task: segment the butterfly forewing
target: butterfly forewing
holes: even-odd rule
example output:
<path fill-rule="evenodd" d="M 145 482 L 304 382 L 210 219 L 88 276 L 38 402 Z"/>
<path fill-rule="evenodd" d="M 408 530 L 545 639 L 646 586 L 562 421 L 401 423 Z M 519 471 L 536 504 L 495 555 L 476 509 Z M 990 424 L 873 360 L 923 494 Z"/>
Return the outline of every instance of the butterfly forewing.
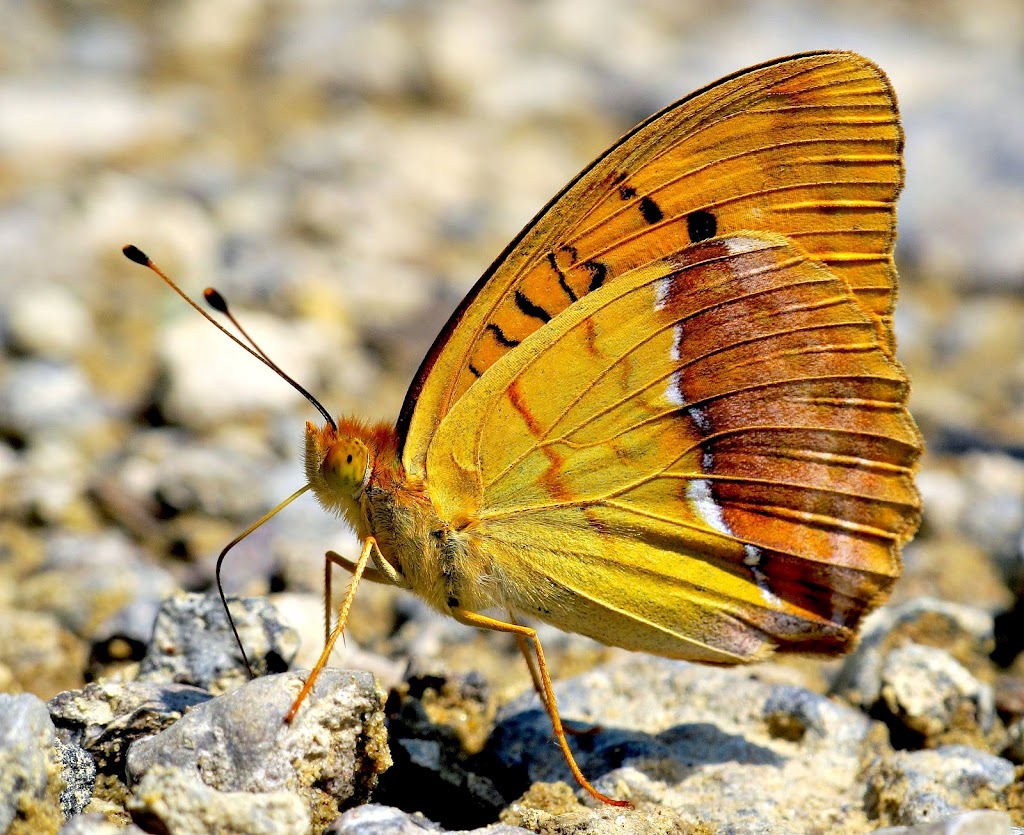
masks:
<path fill-rule="evenodd" d="M 884 74 L 865 59 L 847 52 L 796 56 L 739 73 L 669 107 L 634 130 L 585 171 L 539 214 L 475 287 L 432 348 L 410 390 L 399 421 L 405 467 L 413 475 L 425 477 L 425 454 L 438 422 L 493 364 L 568 307 L 632 269 L 655 263 L 697 241 L 734 232 L 763 230 L 785 234 L 809 257 L 824 264 L 853 288 L 855 301 L 873 318 L 884 349 L 891 350 L 890 322 L 895 274 L 891 260 L 895 200 L 902 183 L 901 136 L 894 96 Z"/>
<path fill-rule="evenodd" d="M 500 358 L 444 418 L 430 448 L 427 464 L 434 501 L 445 518 L 474 518 L 473 541 L 499 574 L 525 574 L 506 587 L 526 590 L 507 605 L 614 645 L 706 661 L 746 661 L 774 648 L 835 652 L 850 644 L 859 618 L 879 601 L 899 573 L 899 547 L 917 527 L 918 501 L 912 477 L 921 442 L 906 409 L 907 380 L 849 285 L 782 236 L 751 233 L 705 240 L 593 291 Z"/>

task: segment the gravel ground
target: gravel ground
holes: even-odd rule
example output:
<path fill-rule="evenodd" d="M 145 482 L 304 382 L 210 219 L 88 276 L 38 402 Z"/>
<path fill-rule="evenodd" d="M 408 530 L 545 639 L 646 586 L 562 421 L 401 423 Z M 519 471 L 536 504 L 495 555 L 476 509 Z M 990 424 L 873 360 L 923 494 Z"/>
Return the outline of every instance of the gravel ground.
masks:
<path fill-rule="evenodd" d="M 443 829 L 500 832 L 870 832 L 892 826 L 923 832 L 1007 832 L 1024 822 L 1024 660 L 1024 379 L 1024 6 L 1015 0 L 963 3 L 659 2 L 300 0 L 69 3 L 0 3 L 0 304 L 0 832 L 414 832 Z M 771 662 L 748 670 L 712 670 L 624 653 L 542 628 L 566 718 L 598 729 L 574 738 L 583 768 L 602 790 L 634 798 L 632 813 L 594 808 L 566 773 L 513 642 L 439 619 L 410 597 L 364 583 L 334 665 L 351 670 L 325 676 L 306 719 L 286 728 L 273 716 L 322 647 L 322 552 L 356 555 L 356 539 L 303 498 L 239 545 L 224 568 L 228 593 L 251 597 L 235 611 L 263 678 L 248 683 L 211 590 L 215 557 L 228 539 L 302 484 L 300 443 L 311 408 L 120 253 L 123 243 L 138 243 L 193 295 L 214 284 L 271 356 L 334 411 L 394 420 L 420 357 L 466 290 L 537 209 L 587 162 L 641 118 L 725 73 L 784 54 L 824 48 L 856 49 L 884 66 L 898 91 L 907 138 L 907 185 L 900 203 L 898 343 L 914 386 L 911 405 L 928 443 L 919 481 L 925 504 L 923 530 L 905 552 L 905 575 L 849 660 Z"/>

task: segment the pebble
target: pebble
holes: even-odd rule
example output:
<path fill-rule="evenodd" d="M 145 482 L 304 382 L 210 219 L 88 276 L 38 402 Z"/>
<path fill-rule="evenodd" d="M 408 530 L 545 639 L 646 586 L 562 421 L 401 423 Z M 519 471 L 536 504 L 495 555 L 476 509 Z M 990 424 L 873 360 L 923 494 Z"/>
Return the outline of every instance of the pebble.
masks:
<path fill-rule="evenodd" d="M 78 814 L 68 819 L 57 835 L 145 835 L 145 831 L 131 822 L 126 826 L 122 826 L 109 820 L 99 813 Z"/>
<path fill-rule="evenodd" d="M 113 776 L 125 782 L 125 760 L 129 747 L 135 740 L 152 735 L 173 725 L 190 709 L 207 701 L 212 697 L 208 691 L 182 684 L 129 681 L 108 681 L 100 683 L 88 683 L 83 689 L 61 692 L 47 703 L 59 739 L 67 746 L 75 746 L 87 753 L 94 763 L 94 773 Z"/>
<path fill-rule="evenodd" d="M 883 669 L 888 654 L 896 645 L 911 640 L 938 646 L 954 652 L 954 658 L 970 669 L 984 668 L 995 645 L 992 614 L 979 609 L 932 598 L 921 598 L 876 610 L 863 624 L 860 641 L 854 652 L 847 656 L 832 686 L 832 692 L 867 710 L 876 703 L 881 695 Z"/>
<path fill-rule="evenodd" d="M 1001 749 L 1004 738 L 1003 729 L 996 717 L 992 687 L 980 682 L 946 652 L 936 648 L 910 643 L 892 649 L 886 656 L 881 672 L 880 701 L 876 708 L 882 706 L 895 741 L 898 736 L 900 747 L 929 748 L 954 741 L 972 744 L 976 747 Z M 908 736 L 917 738 L 912 746 L 907 744 Z"/>
<path fill-rule="evenodd" d="M 866 768 L 868 787 L 867 804 L 872 815 L 892 825 L 911 825 L 935 822 L 981 805 L 991 808 L 1006 803 L 1006 793 L 1014 783 L 1015 771 L 1013 764 L 1006 760 L 963 745 L 949 745 L 932 750 L 900 751 L 878 757 Z"/>
<path fill-rule="evenodd" d="M 1006 813 L 995 811 L 972 811 L 952 816 L 941 821 L 910 826 L 890 827 L 874 831 L 873 835 L 1019 835 L 1019 829 L 1011 827 L 1011 818 Z"/>
<path fill-rule="evenodd" d="M 11 695 L 0 693 L 0 759 L 0 832 L 8 832 L 15 823 L 25 832 L 39 832 L 54 831 L 62 820 L 60 801 L 61 785 L 60 764 L 55 746 L 55 731 L 44 702 L 30 694 Z"/>
<path fill-rule="evenodd" d="M 157 615 L 149 648 L 140 665 L 138 679 L 147 682 L 172 682 L 193 685 L 216 694 L 224 693 L 248 680 L 249 673 L 219 596 L 179 593 L 165 599 Z M 254 674 L 280 673 L 287 670 L 298 649 L 298 636 L 295 631 L 281 622 L 274 607 L 262 598 L 229 599 L 229 605 L 238 635 Z"/>
<path fill-rule="evenodd" d="M 340 808 L 367 801 L 381 773 L 391 765 L 384 726 L 383 697 L 369 674 L 325 669 L 291 725 L 281 721 L 303 683 L 297 674 L 274 675 L 255 680 L 195 708 L 166 730 L 135 742 L 128 752 L 127 773 L 136 804 L 192 804 L 193 800 L 178 801 L 162 792 L 172 792 L 175 781 L 169 774 L 162 778 L 149 776 L 162 767 L 194 776 L 206 790 L 227 795 L 248 826 L 250 817 L 257 823 L 261 814 L 257 807 L 246 813 L 243 794 L 234 799 L 229 795 L 246 792 L 273 796 L 273 806 L 281 801 L 280 794 L 301 799 L 310 821 L 331 822 Z"/>
<path fill-rule="evenodd" d="M 442 832 L 447 831 L 420 814 L 411 814 L 396 808 L 374 803 L 371 803 L 346 811 L 336 819 L 326 831 L 324 835 L 421 835 L 425 832 Z M 526 835 L 531 831 L 520 827 L 499 823 L 484 827 L 461 831 L 461 835 Z"/>
<path fill-rule="evenodd" d="M 867 827 L 861 810 L 858 762 L 868 748 L 869 720 L 861 713 L 798 687 L 770 685 L 753 680 L 747 673 L 632 655 L 555 686 L 562 718 L 575 725 L 597 726 L 596 733 L 570 738 L 579 765 L 599 790 L 642 806 L 651 803 L 670 808 L 686 822 L 740 833 L 772 831 L 809 832 L 840 814 Z M 532 782 L 573 781 L 558 747 L 551 744 L 550 721 L 533 695 L 514 701 L 502 709 L 488 748 L 500 765 L 503 792 L 520 791 Z"/>

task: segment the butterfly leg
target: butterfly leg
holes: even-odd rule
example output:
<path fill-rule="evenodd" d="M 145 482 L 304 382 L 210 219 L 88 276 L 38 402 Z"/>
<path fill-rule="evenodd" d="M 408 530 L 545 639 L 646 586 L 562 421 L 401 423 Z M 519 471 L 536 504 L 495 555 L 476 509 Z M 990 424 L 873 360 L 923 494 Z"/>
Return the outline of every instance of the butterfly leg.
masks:
<path fill-rule="evenodd" d="M 535 629 L 516 623 L 508 623 L 459 608 L 452 608 L 452 615 L 456 620 L 467 625 L 489 630 L 514 634 L 524 644 L 532 645 L 537 663 L 537 670 L 543 695 L 541 699 L 550 718 L 555 736 L 569 767 L 578 783 L 597 800 L 617 807 L 632 808 L 632 804 L 626 801 L 612 799 L 598 791 L 585 777 L 576 762 L 570 749 L 557 707 L 557 703 L 542 647 Z"/>
<path fill-rule="evenodd" d="M 326 663 L 338 639 L 343 633 L 358 584 L 366 571 L 373 551 L 377 546 L 375 538 L 368 537 L 364 543 L 360 556 L 352 569 L 352 580 L 347 594 L 339 611 L 338 621 L 328 637 L 321 655 L 311 671 L 303 687 L 285 716 L 284 721 L 290 724 L 308 694 Z"/>
<path fill-rule="evenodd" d="M 331 624 L 332 576 L 332 565 L 337 565 L 354 574 L 358 565 L 336 552 L 330 550 L 325 553 L 324 574 L 324 605 L 325 643 L 330 640 Z M 390 585 L 395 584 L 387 575 L 372 566 L 367 566 L 363 573 L 363 579 L 373 582 Z"/>
<path fill-rule="evenodd" d="M 518 647 L 527 664 L 535 691 L 547 710 L 547 698 L 543 683 L 534 655 L 526 638 L 522 633 L 516 632 L 515 637 Z M 567 725 L 563 725 L 564 732 L 572 736 L 591 736 L 602 730 L 600 725 L 592 725 L 582 729 L 577 729 Z M 509 610 L 508 614 L 511 623 L 518 626 L 519 622 L 515 618 L 514 613 Z"/>

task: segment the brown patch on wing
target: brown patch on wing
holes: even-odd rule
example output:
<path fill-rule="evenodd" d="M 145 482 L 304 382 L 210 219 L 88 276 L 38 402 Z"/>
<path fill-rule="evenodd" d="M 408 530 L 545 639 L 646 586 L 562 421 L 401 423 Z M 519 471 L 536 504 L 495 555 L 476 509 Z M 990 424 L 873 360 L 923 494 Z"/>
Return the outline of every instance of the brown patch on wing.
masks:
<path fill-rule="evenodd" d="M 714 502 L 729 533 L 746 546 L 742 563 L 763 592 L 842 625 L 853 624 L 880 599 L 900 574 L 899 548 L 918 527 L 921 506 L 912 478 L 921 449 L 920 436 L 906 410 L 908 383 L 902 370 L 878 341 L 875 320 L 863 311 L 844 282 L 781 241 L 732 239 L 696 244 L 685 260 L 702 264 L 669 276 L 660 289 L 661 315 L 682 327 L 679 365 L 670 382 L 681 413 L 702 435 L 702 467 Z"/>

